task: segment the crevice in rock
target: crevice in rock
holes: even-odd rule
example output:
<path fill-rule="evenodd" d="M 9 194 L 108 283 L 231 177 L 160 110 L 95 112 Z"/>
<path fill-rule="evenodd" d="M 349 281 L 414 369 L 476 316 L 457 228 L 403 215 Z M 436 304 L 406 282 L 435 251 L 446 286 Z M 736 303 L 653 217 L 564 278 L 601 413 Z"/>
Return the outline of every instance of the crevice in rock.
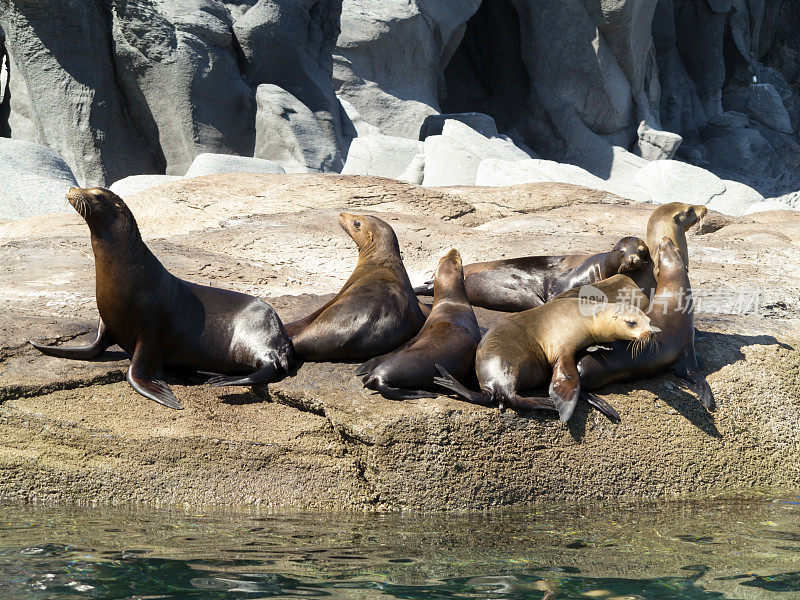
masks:
<path fill-rule="evenodd" d="M 69 379 L 48 384 L 42 385 L 15 385 L 0 387 L 0 403 L 21 398 L 28 398 L 42 396 L 55 392 L 60 391 L 91 387 L 97 385 L 105 385 L 117 383 L 125 380 L 125 372 L 118 370 L 114 370 L 86 379 Z"/>
<path fill-rule="evenodd" d="M 109 43 L 109 61 L 115 86 L 117 90 L 125 116 L 151 155 L 152 161 L 156 166 L 157 174 L 165 174 L 167 162 L 165 156 L 156 136 L 155 140 L 150 140 L 146 130 L 158 132 L 158 127 L 153 116 L 148 107 L 146 101 L 140 101 L 140 107 L 139 118 L 146 116 L 148 121 L 145 127 L 134 115 L 131 104 L 131 100 L 126 93 L 126 89 L 121 79 L 116 59 L 117 50 L 113 29 L 114 25 L 114 6 L 102 5 L 99 9 L 106 21 Z M 144 173 L 133 173 L 138 175 Z"/>
<path fill-rule="evenodd" d="M 304 412 L 312 413 L 318 416 L 327 417 L 324 405 L 320 402 L 310 398 L 292 396 L 277 390 L 272 392 L 273 399 L 277 402 Z"/>
<path fill-rule="evenodd" d="M 5 48 L 5 36 L 2 30 L 0 30 L 0 137 L 11 137 L 11 131 L 9 122 L 10 114 L 10 63 L 7 52 Z"/>
<path fill-rule="evenodd" d="M 444 86 L 439 91 L 439 101 L 443 113 L 480 112 L 493 116 L 500 132 L 507 132 L 511 135 L 520 117 L 527 117 L 527 106 L 530 94 L 529 76 L 522 57 L 520 19 L 516 10 L 508 0 L 485 0 L 467 23 L 463 39 L 443 71 Z"/>

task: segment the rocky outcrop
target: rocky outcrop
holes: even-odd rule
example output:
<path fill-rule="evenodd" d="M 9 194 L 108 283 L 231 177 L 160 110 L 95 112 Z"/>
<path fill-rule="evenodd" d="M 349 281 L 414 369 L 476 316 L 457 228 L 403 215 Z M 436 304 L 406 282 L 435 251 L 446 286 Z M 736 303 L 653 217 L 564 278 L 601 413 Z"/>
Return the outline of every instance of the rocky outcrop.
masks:
<path fill-rule="evenodd" d="M 21 2 L 0 2 L 0 28 L 4 51 L 0 53 L 0 135 L 42 144 L 56 151 L 70 166 L 81 184 L 106 185 L 130 175 L 167 173 L 182 176 L 198 154 L 209 153 L 253 156 L 260 130 L 260 152 L 266 152 L 265 137 L 280 137 L 290 157 L 311 170 L 340 170 L 341 112 L 331 84 L 331 50 L 338 35 L 341 0 L 308 0 L 302 3 L 267 0 L 226 4 L 217 0 L 185 0 L 166 2 L 108 0 L 46 3 L 25 0 Z M 303 126 L 295 120 L 286 127 L 264 132 L 264 127 L 280 124 L 267 118 L 268 109 L 262 100 L 260 126 L 256 124 L 257 87 L 262 84 L 278 85 L 297 100 L 282 108 L 304 107 Z M 319 157 L 302 155 L 317 146 Z M 308 122 L 307 110 L 313 113 L 314 123 Z"/>
<path fill-rule="evenodd" d="M 800 289 L 797 278 L 785 276 L 800 269 L 800 213 L 783 211 L 728 218 L 713 213 L 689 236 L 695 297 L 721 300 L 718 291 L 759 288 L 756 313 L 697 309 L 697 348 L 718 404 L 717 413 L 707 412 L 668 375 L 609 387 L 600 393 L 621 412 L 618 426 L 581 405 L 567 428 L 547 414 L 500 412 L 444 397 L 396 403 L 366 392 L 350 364 L 306 363 L 291 377 L 262 389 L 213 389 L 184 374 L 167 374 L 171 387 L 188 408 L 172 412 L 138 396 L 123 378 L 128 359 L 112 349 L 98 362 L 69 361 L 43 356 L 26 344 L 29 338 L 72 344 L 90 338 L 96 323 L 93 262 L 85 223 L 73 212 L 0 224 L 0 263 L 5 265 L 0 295 L 0 497 L 32 501 L 151 502 L 189 504 L 252 504 L 279 507 L 466 509 L 517 505 L 538 500 L 583 500 L 737 496 L 765 486 L 800 486 L 796 464 L 800 441 Z M 386 218 L 395 229 L 413 283 L 428 276 L 442 250 L 457 246 L 467 262 L 533 253 L 587 252 L 608 249 L 623 235 L 643 235 L 652 206 L 632 203 L 606 192 L 553 182 L 498 188 L 461 187 L 433 190 L 379 178 L 305 175 L 238 175 L 183 178 L 126 198 L 150 247 L 171 271 L 191 281 L 234 289 L 268 298 L 285 321 L 306 313 L 340 288 L 355 263 L 355 249 L 335 220 L 339 211 L 368 212 Z M 499 314 L 478 310 L 480 324 L 490 326 Z"/>
<path fill-rule="evenodd" d="M 16 219 L 71 210 L 65 199 L 67 190 L 78 184 L 68 166 L 57 154 L 45 147 L 23 141 L 0 138 L 0 219 Z"/>

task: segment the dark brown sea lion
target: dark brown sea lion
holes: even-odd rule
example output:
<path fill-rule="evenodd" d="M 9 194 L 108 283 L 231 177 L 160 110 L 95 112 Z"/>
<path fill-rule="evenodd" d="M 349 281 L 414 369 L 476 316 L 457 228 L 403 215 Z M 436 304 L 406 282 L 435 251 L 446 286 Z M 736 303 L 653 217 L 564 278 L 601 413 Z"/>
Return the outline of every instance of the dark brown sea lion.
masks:
<path fill-rule="evenodd" d="M 434 378 L 438 376 L 436 364 L 440 364 L 458 379 L 463 379 L 474 364 L 475 352 L 481 337 L 476 317 L 466 295 L 460 253 L 452 248 L 440 261 L 435 275 L 433 308 L 422 329 L 413 339 L 390 354 L 371 359 L 357 369 L 356 374 L 363 375 L 364 387 L 380 392 L 384 397 L 397 400 L 415 398 L 436 397 Z"/>
<path fill-rule="evenodd" d="M 589 255 L 532 256 L 469 264 L 464 267 L 467 295 L 472 305 L 495 310 L 517 312 L 540 306 L 567 289 L 596 282 L 618 273 L 631 273 L 643 268 L 649 261 L 649 254 L 643 240 L 633 237 L 627 237 L 620 240 L 611 251 Z M 431 281 L 413 289 L 418 294 L 429 294 L 433 291 Z"/>
<path fill-rule="evenodd" d="M 109 347 L 116 344 L 132 356 L 127 378 L 132 387 L 142 395 L 171 408 L 183 408 L 163 379 L 163 367 L 182 367 L 233 375 L 216 377 L 212 382 L 221 385 L 247 385 L 274 381 L 286 374 L 294 360 L 291 343 L 276 312 L 261 299 L 240 293 L 195 284 L 179 279 L 168 272 L 142 241 L 134 216 L 122 200 L 109 190 L 72 188 L 67 195 L 68 200 L 89 226 L 96 267 L 96 297 L 100 318 L 97 338 L 91 345 L 83 347 L 45 346 L 31 342 L 41 352 L 53 356 L 86 360 L 97 358 Z"/>
<path fill-rule="evenodd" d="M 661 329 L 647 346 L 631 348 L 629 344 L 615 342 L 606 350 L 602 349 L 580 355 L 577 363 L 583 390 L 595 390 L 611 382 L 636 380 L 657 375 L 672 367 L 672 372 L 690 388 L 710 411 L 716 407 L 712 391 L 698 366 L 694 345 L 693 306 L 689 279 L 683 256 L 669 237 L 663 237 L 657 249 L 656 271 L 657 287 L 648 311 L 652 324 Z"/>
<path fill-rule="evenodd" d="M 309 316 L 286 326 L 296 351 L 302 358 L 312 361 L 330 361 L 364 359 L 383 354 L 395 349 L 418 333 L 425 320 L 402 261 L 396 235 L 387 223 L 375 217 L 342 213 L 339 218 L 340 224 L 357 245 L 359 252 L 358 262 L 348 281 L 334 298 Z"/>
<path fill-rule="evenodd" d="M 618 340 L 636 340 L 644 344 L 658 329 L 650 325 L 650 320 L 641 310 L 625 305 L 588 302 L 573 298 L 554 300 L 536 308 L 507 316 L 497 323 L 486 333 L 477 350 L 476 357 L 476 372 L 481 391 L 475 393 L 459 383 L 444 369 L 439 369 L 443 376 L 436 379 L 436 383 L 453 391 L 470 402 L 485 405 L 499 404 L 502 410 L 506 405 L 516 408 L 544 408 L 558 411 L 562 422 L 567 421 L 572 415 L 580 393 L 580 382 L 575 362 L 575 353 L 589 345 Z M 550 380 L 550 399 L 519 396 L 519 392 L 543 384 Z M 598 408 L 613 418 L 619 416 L 601 400 Z"/>

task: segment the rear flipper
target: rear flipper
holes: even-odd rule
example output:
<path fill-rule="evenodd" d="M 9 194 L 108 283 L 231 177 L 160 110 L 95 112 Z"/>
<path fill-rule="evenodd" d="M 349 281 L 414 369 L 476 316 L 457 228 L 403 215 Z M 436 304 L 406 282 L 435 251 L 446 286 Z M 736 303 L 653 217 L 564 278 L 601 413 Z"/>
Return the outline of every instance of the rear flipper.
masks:
<path fill-rule="evenodd" d="M 384 397 L 391 400 L 403 400 L 425 398 L 435 398 L 438 394 L 432 392 L 421 390 L 410 390 L 388 386 L 379 377 L 372 377 L 364 383 L 365 388 L 374 390 L 378 392 Z"/>
<path fill-rule="evenodd" d="M 413 290 L 417 295 L 431 296 L 433 295 L 434 287 L 433 280 L 430 280 L 418 286 L 413 288 Z"/>
<path fill-rule="evenodd" d="M 282 376 L 286 374 L 287 370 L 284 366 L 274 363 L 269 363 L 253 373 L 243 376 L 236 376 L 216 375 L 210 378 L 206 383 L 214 387 L 231 386 L 246 386 L 270 383 L 279 380 Z"/>
<path fill-rule="evenodd" d="M 580 391 L 580 397 L 603 414 L 610 420 L 615 423 L 621 422 L 621 418 L 617 411 L 611 405 L 601 398 L 592 393 L 584 391 Z"/>
<path fill-rule="evenodd" d="M 369 375 L 373 369 L 377 367 L 383 359 L 383 356 L 379 356 L 368 360 L 357 367 L 354 373 L 359 376 Z"/>
<path fill-rule="evenodd" d="M 434 383 L 455 393 L 462 398 L 469 402 L 485 406 L 491 406 L 495 403 L 493 397 L 489 394 L 481 392 L 477 392 L 470 390 L 458 381 L 440 364 L 436 363 L 435 366 L 441 375 L 441 377 L 434 377 Z"/>
<path fill-rule="evenodd" d="M 700 370 L 697 364 L 697 360 L 694 349 L 693 344 L 684 350 L 682 355 L 673 365 L 672 370 L 676 377 L 686 384 L 690 391 L 696 394 L 701 403 L 710 411 L 714 411 L 716 407 L 714 396 L 712 391 L 705 377 Z"/>
<path fill-rule="evenodd" d="M 82 360 L 92 360 L 100 357 L 107 348 L 114 344 L 101 318 L 98 327 L 97 336 L 94 342 L 90 345 L 77 347 L 53 346 L 43 345 L 30 341 L 31 345 L 42 353 L 46 355 L 63 358 Z"/>
<path fill-rule="evenodd" d="M 552 399 L 543 397 L 524 397 L 516 394 L 501 405 L 504 406 L 508 406 L 515 409 L 534 410 L 546 410 L 557 411 L 556 405 Z"/>
<path fill-rule="evenodd" d="M 571 417 L 577 404 L 578 399 L 580 392 L 580 378 L 573 357 L 560 357 L 553 365 L 553 371 L 549 390 L 550 396 L 553 400 L 554 404 L 558 411 L 561 422 L 567 422 Z"/>

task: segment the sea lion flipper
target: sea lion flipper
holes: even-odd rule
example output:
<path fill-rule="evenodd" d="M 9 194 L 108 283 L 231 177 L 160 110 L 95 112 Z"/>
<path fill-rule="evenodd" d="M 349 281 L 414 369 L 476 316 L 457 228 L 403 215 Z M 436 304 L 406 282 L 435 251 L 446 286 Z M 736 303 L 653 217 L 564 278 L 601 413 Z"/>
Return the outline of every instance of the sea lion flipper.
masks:
<path fill-rule="evenodd" d="M 434 289 L 434 280 L 428 280 L 422 284 L 413 288 L 415 294 L 426 296 L 432 296 Z"/>
<path fill-rule="evenodd" d="M 431 392 L 420 390 L 410 390 L 389 386 L 378 380 L 375 384 L 375 389 L 385 398 L 392 400 L 404 400 L 426 398 L 435 398 L 438 394 Z"/>
<path fill-rule="evenodd" d="M 712 391 L 705 377 L 700 370 L 697 364 L 697 359 L 693 345 L 693 343 L 685 348 L 680 358 L 673 364 L 672 371 L 678 379 L 685 383 L 690 390 L 697 395 L 701 403 L 710 411 L 714 411 L 716 407 L 714 396 Z"/>
<path fill-rule="evenodd" d="M 567 422 L 571 417 L 577 404 L 578 399 L 580 392 L 580 378 L 573 357 L 561 357 L 553 364 L 552 368 L 553 372 L 549 389 L 550 396 L 553 400 L 555 405 L 558 410 L 561 422 Z"/>
<path fill-rule="evenodd" d="M 584 391 L 580 391 L 580 397 L 607 417 L 610 421 L 617 423 L 621 422 L 621 418 L 617 411 L 607 402 L 598 396 L 592 393 Z"/>
<path fill-rule="evenodd" d="M 40 344 L 30 341 L 32 346 L 44 354 L 51 356 L 79 360 L 92 360 L 101 356 L 106 349 L 114 343 L 110 336 L 106 327 L 100 318 L 96 338 L 94 342 L 86 346 L 67 347 L 63 346 L 50 346 Z"/>
<path fill-rule="evenodd" d="M 381 362 L 384 356 L 379 356 L 368 360 L 357 367 L 354 374 L 360 376 L 369 375 L 374 368 Z"/>
<path fill-rule="evenodd" d="M 281 375 L 286 373 L 286 368 L 276 362 L 270 362 L 265 364 L 258 370 L 248 375 L 242 376 L 237 376 L 215 375 L 208 380 L 206 384 L 216 387 L 229 386 L 246 386 L 270 383 L 276 381 Z"/>
<path fill-rule="evenodd" d="M 487 394 L 480 392 L 475 392 L 467 388 L 453 377 L 442 365 L 435 363 L 435 367 L 442 376 L 433 378 L 434 383 L 451 391 L 469 402 L 486 406 L 491 406 L 493 402 L 493 398 Z"/>
<path fill-rule="evenodd" d="M 149 379 L 145 378 L 140 374 L 135 373 L 132 365 L 129 369 L 127 375 L 127 379 L 134 390 L 143 396 L 167 407 L 177 410 L 183 410 L 184 408 L 174 395 L 169 387 L 164 381 L 157 379 Z"/>
<path fill-rule="evenodd" d="M 135 348 L 126 377 L 133 389 L 141 395 L 167 407 L 178 410 L 183 410 L 183 406 L 177 399 L 167 384 L 161 378 L 161 360 L 157 353 L 153 350 L 151 345 L 140 341 Z"/>

